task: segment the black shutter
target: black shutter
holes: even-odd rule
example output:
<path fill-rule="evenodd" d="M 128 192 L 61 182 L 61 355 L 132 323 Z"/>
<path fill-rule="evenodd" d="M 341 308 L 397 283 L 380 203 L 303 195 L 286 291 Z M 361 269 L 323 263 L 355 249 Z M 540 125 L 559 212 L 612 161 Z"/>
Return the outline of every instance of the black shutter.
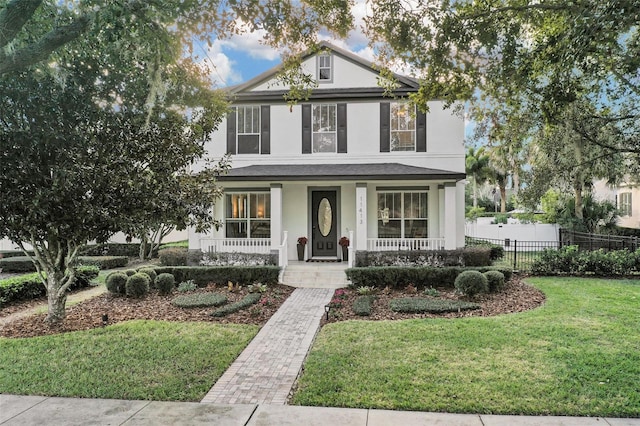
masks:
<path fill-rule="evenodd" d="M 416 152 L 427 152 L 426 124 L 426 114 L 418 109 L 416 109 Z"/>
<path fill-rule="evenodd" d="M 227 115 L 227 154 L 236 154 L 236 109 L 234 106 Z"/>
<path fill-rule="evenodd" d="M 311 137 L 312 139 L 311 130 L 312 121 L 311 112 L 311 104 L 303 104 L 302 107 L 302 154 L 311 154 Z"/>
<path fill-rule="evenodd" d="M 390 152 L 390 102 L 381 102 L 380 105 L 380 152 Z"/>
<path fill-rule="evenodd" d="M 261 117 L 261 143 L 260 154 L 270 154 L 270 105 L 262 105 L 260 109 Z"/>
<path fill-rule="evenodd" d="M 338 103 L 337 106 L 337 153 L 347 153 L 347 103 Z"/>

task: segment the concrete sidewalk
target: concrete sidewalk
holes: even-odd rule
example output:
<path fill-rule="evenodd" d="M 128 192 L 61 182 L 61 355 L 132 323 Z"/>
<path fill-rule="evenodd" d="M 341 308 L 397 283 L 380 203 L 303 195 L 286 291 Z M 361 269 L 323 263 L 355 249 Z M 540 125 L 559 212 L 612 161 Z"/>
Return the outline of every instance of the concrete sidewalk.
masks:
<path fill-rule="evenodd" d="M 93 399 L 53 398 L 33 396 L 0 395 L 0 425 L 47 425 L 51 426 L 92 425 L 173 425 L 261 426 L 273 425 L 286 426 L 301 425 L 318 426 L 322 425 L 339 426 L 413 426 L 422 425 L 473 426 L 640 426 L 640 419 L 572 417 L 556 417 L 508 416 L 411 412 L 381 410 L 246 404 L 228 405 L 193 403 L 136 401 Z"/>

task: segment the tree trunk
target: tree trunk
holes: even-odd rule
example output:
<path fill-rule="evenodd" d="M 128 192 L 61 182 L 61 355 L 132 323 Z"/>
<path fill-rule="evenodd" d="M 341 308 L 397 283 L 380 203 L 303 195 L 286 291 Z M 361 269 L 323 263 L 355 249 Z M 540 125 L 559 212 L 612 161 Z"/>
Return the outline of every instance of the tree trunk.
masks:
<path fill-rule="evenodd" d="M 499 185 L 501 198 L 501 213 L 506 213 L 506 187 L 503 183 L 502 185 Z"/>
<path fill-rule="evenodd" d="M 575 206 L 574 211 L 575 217 L 581 220 L 583 219 L 583 211 L 582 190 L 582 186 L 579 182 L 575 182 L 574 188 L 575 202 Z"/>
<path fill-rule="evenodd" d="M 66 299 L 67 301 L 66 288 L 64 291 L 60 291 L 62 284 L 59 279 L 55 278 L 56 274 L 55 273 L 47 276 L 47 288 L 48 310 L 47 316 L 45 321 L 49 324 L 52 325 L 61 323 L 65 318 L 66 314 Z"/>
<path fill-rule="evenodd" d="M 473 178 L 473 207 L 476 208 L 477 208 L 477 180 L 474 176 Z"/>

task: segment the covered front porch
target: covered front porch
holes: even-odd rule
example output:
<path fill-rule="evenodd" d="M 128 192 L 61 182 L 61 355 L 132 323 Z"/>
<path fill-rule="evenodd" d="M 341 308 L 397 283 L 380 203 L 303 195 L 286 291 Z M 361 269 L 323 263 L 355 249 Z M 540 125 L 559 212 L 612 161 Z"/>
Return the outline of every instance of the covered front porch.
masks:
<path fill-rule="evenodd" d="M 279 266 L 286 266 L 290 260 L 298 260 L 298 240 L 306 239 L 302 260 L 347 260 L 350 267 L 357 251 L 384 251 L 452 249 L 464 246 L 464 175 L 410 166 L 382 164 L 366 167 L 371 174 L 357 173 L 364 168 L 339 166 L 343 173 L 339 178 L 327 165 L 319 166 L 252 166 L 236 169 L 222 179 L 226 191 L 222 202 L 214 208 L 216 216 L 224 219 L 224 227 L 205 234 L 190 233 L 188 247 L 206 252 L 277 253 Z M 340 241 L 347 244 L 345 256 Z"/>

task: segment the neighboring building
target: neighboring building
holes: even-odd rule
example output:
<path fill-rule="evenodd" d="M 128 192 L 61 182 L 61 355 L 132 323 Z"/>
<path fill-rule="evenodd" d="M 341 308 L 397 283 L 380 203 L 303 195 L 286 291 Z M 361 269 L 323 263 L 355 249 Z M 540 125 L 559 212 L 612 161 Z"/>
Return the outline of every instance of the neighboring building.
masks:
<path fill-rule="evenodd" d="M 594 183 L 593 192 L 596 199 L 609 201 L 615 204 L 619 211 L 618 226 L 628 228 L 640 228 L 640 185 L 626 182 L 621 183 L 616 186 L 609 186 L 605 180 L 600 180 Z"/>
<path fill-rule="evenodd" d="M 223 227 L 206 234 L 189 233 L 189 248 L 206 251 L 239 252 L 279 252 L 281 265 L 297 257 L 295 246 L 299 237 L 307 237 L 306 258 L 340 258 L 341 252 L 338 242 L 343 236 L 351 239 L 351 250 L 450 249 L 464 246 L 464 183 L 465 176 L 464 121 L 437 101 L 429 102 L 430 112 L 409 111 L 406 96 L 419 90 L 419 84 L 413 79 L 397 75 L 399 86 L 395 91 L 396 98 L 385 97 L 378 83 L 379 73 L 369 62 L 326 43 L 320 54 L 307 54 L 303 59 L 303 70 L 317 78 L 318 86 L 308 100 L 290 107 L 282 97 L 288 90 L 276 81 L 278 67 L 228 91 L 234 107 L 206 146 L 209 156 L 218 157 L 230 152 L 233 169 L 219 180 L 225 191 L 223 198 L 214 208 L 214 214 L 225 221 Z"/>

